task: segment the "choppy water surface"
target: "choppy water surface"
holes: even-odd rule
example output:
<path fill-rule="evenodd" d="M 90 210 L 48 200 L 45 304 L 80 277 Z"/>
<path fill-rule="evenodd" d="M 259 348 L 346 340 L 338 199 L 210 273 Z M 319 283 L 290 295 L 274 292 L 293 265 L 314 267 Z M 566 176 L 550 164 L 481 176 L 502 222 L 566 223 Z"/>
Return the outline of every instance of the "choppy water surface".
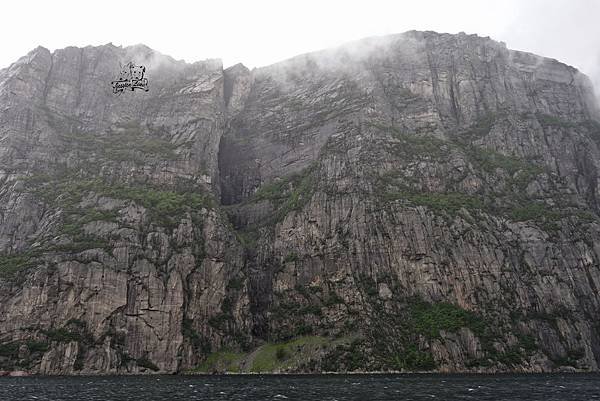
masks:
<path fill-rule="evenodd" d="M 141 376 L 95 377 L 40 377 L 12 378 L 0 377 L 0 401 L 20 400 L 87 400 L 115 401 L 142 400 L 146 401 L 167 400 L 251 400 L 301 400 L 305 401 L 362 400 L 366 401 L 387 400 L 558 400 L 600 400 L 600 375 L 586 374 L 550 375 L 496 375 L 492 376 L 464 375 L 342 375 L 320 376 Z"/>

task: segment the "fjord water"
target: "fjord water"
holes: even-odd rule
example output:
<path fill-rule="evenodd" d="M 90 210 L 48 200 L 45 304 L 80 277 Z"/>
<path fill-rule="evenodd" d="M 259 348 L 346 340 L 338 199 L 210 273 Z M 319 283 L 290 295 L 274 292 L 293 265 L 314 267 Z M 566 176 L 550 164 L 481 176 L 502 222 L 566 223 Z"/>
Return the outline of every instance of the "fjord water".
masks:
<path fill-rule="evenodd" d="M 143 376 L 61 377 L 54 376 L 13 378 L 0 378 L 0 400 L 7 401 L 20 400 L 68 401 L 75 400 L 127 401 L 200 400 L 206 401 L 219 400 L 247 400 L 251 401 L 268 400 L 336 401 L 351 400 L 379 401 L 388 400 L 538 400 L 600 400 L 600 374 L 506 375 L 437 375 L 267 375 L 191 376 Z"/>

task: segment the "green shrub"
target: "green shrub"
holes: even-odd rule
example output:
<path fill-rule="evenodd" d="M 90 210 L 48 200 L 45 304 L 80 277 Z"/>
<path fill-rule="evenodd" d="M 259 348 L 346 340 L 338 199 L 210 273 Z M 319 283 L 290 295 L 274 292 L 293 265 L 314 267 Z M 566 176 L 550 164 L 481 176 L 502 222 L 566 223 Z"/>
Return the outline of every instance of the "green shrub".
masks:
<path fill-rule="evenodd" d="M 295 252 L 289 252 L 284 259 L 284 263 L 296 262 L 299 261 L 299 257 L 297 253 Z"/>
<path fill-rule="evenodd" d="M 481 138 L 485 136 L 490 132 L 499 116 L 495 113 L 490 113 L 485 114 L 479 118 L 467 129 L 460 133 L 460 139 L 465 139 L 469 141 L 474 140 Z"/>
<path fill-rule="evenodd" d="M 138 358 L 136 361 L 137 366 L 149 369 L 153 371 L 160 371 L 159 367 L 146 357 L 141 357 L 143 358 Z"/>
<path fill-rule="evenodd" d="M 210 354 L 200 365 L 192 370 L 195 372 L 206 372 L 211 373 L 215 371 L 235 372 L 239 372 L 240 367 L 239 365 L 245 354 L 233 352 L 228 350 L 221 350 L 221 351 Z"/>
<path fill-rule="evenodd" d="M 339 344 L 328 352 L 322 363 L 322 370 L 326 372 L 339 372 L 342 367 L 347 371 L 350 372 L 358 370 L 364 370 L 368 368 L 368 360 L 367 353 L 364 346 L 364 339 L 356 339 L 347 344 Z"/>
<path fill-rule="evenodd" d="M 410 317 L 410 323 L 413 327 L 414 331 L 429 338 L 436 338 L 440 336 L 440 331 L 456 332 L 465 326 L 470 329 L 477 335 L 481 335 L 485 329 L 485 325 L 481 318 L 470 312 L 450 303 L 428 303 L 416 300 L 410 302 L 408 306 Z"/>
<path fill-rule="evenodd" d="M 110 250 L 109 243 L 105 240 L 93 237 L 87 237 L 81 238 L 76 238 L 74 242 L 71 243 L 52 246 L 46 250 L 51 251 L 70 253 L 77 253 L 92 249 L 101 249 Z"/>
<path fill-rule="evenodd" d="M 0 344 L 0 356 L 10 358 L 15 358 L 17 357 L 20 345 L 18 342 L 10 342 L 8 343 Z"/>
<path fill-rule="evenodd" d="M 426 371 L 435 369 L 436 365 L 431 353 L 419 350 L 414 344 L 409 344 L 403 352 L 393 355 L 389 361 L 392 368 L 399 370 L 405 369 L 413 371 L 416 370 L 422 370 Z"/>
<path fill-rule="evenodd" d="M 256 202 L 266 200 L 277 202 L 283 200 L 287 197 L 286 193 L 290 190 L 290 187 L 292 178 L 289 178 L 280 180 L 262 186 L 253 194 L 252 201 Z"/>
<path fill-rule="evenodd" d="M 177 146 L 173 144 L 168 140 L 155 135 L 142 127 L 138 122 L 130 122 L 117 124 L 117 130 L 103 133 L 91 133 L 81 132 L 61 133 L 62 140 L 68 142 L 70 149 L 77 149 L 89 153 L 93 153 L 105 159 L 120 162 L 130 162 L 141 163 L 145 162 L 146 158 L 169 160 L 173 160 L 177 158 L 176 150 Z"/>
<path fill-rule="evenodd" d="M 226 313 L 220 313 L 208 319 L 208 324 L 212 327 L 219 330 L 224 331 L 227 329 L 228 324 L 233 318 L 230 314 Z"/>
<path fill-rule="evenodd" d="M 92 334 L 87 331 L 87 325 L 85 322 L 78 319 L 70 319 L 63 327 L 46 330 L 42 330 L 41 333 L 47 337 L 49 341 L 63 342 L 66 343 L 75 341 L 81 344 L 90 344 L 94 342 Z"/>
<path fill-rule="evenodd" d="M 236 238 L 240 243 L 246 250 L 255 250 L 258 244 L 260 237 L 260 233 L 256 227 L 247 227 L 242 230 L 235 231 Z"/>
<path fill-rule="evenodd" d="M 327 343 L 324 338 L 315 336 L 307 336 L 294 339 L 289 341 L 275 344 L 268 343 L 258 348 L 253 354 L 254 357 L 249 371 L 257 373 L 264 372 L 272 372 L 277 369 L 286 366 L 286 361 L 297 358 L 303 351 L 304 347 L 309 346 L 321 346 Z"/>
<path fill-rule="evenodd" d="M 10 278 L 20 271 L 24 270 L 34 265 L 33 257 L 31 253 L 21 253 L 23 254 L 11 255 L 0 255 L 0 278 Z"/>
<path fill-rule="evenodd" d="M 415 192 L 391 192 L 386 194 L 386 200 L 404 200 L 418 206 L 425 206 L 435 212 L 446 212 L 452 215 L 457 214 L 460 209 L 464 208 L 468 210 L 483 209 L 483 204 L 482 199 L 476 196 L 453 192 L 446 193 L 426 192 L 419 193 Z"/>
<path fill-rule="evenodd" d="M 304 307 L 298 312 L 302 315 L 311 315 L 320 316 L 322 315 L 322 311 L 320 306 L 314 305 L 309 305 Z"/>
<path fill-rule="evenodd" d="M 244 288 L 244 280 L 241 278 L 233 278 L 231 279 L 230 279 L 226 287 L 227 289 L 234 290 L 240 290 Z"/>
<path fill-rule="evenodd" d="M 324 301 L 324 306 L 329 307 L 340 304 L 344 304 L 344 300 L 337 293 L 333 291 L 331 291 L 328 295 L 328 296 Z"/>
<path fill-rule="evenodd" d="M 503 364 L 510 367 L 519 365 L 523 359 L 523 355 L 521 351 L 518 346 L 508 348 L 505 352 L 500 352 L 488 351 L 488 355 L 491 359 L 495 361 Z"/>
<path fill-rule="evenodd" d="M 26 343 L 28 350 L 32 353 L 42 353 L 46 352 L 49 348 L 48 344 L 49 343 L 40 341 L 32 340 L 28 340 Z"/>
<path fill-rule="evenodd" d="M 288 355 L 285 348 L 283 347 L 278 347 L 276 351 L 276 358 L 278 361 L 282 361 L 286 359 L 287 359 Z"/>
<path fill-rule="evenodd" d="M 368 276 L 360 276 L 358 280 L 360 285 L 367 296 L 374 297 L 378 295 L 378 291 L 377 284 L 373 278 Z"/>
<path fill-rule="evenodd" d="M 568 349 L 566 355 L 561 357 L 550 357 L 551 361 L 558 366 L 571 366 L 578 367 L 578 360 L 585 356 L 585 350 L 581 349 Z"/>
<path fill-rule="evenodd" d="M 536 203 L 530 202 L 522 206 L 513 208 L 510 212 L 510 218 L 515 221 L 533 221 L 547 232 L 552 232 L 557 231 L 560 227 L 557 222 L 563 217 L 563 212 L 555 210 L 542 203 Z"/>
<path fill-rule="evenodd" d="M 84 321 L 79 319 L 71 318 L 73 319 L 69 319 L 66 323 L 67 326 L 71 325 L 78 328 L 84 329 L 87 327 L 87 323 Z"/>
<path fill-rule="evenodd" d="M 297 327 L 295 333 L 296 336 L 304 336 L 309 335 L 313 333 L 313 328 L 307 324 L 303 323 L 300 323 Z"/>
<path fill-rule="evenodd" d="M 391 149 L 394 153 L 410 160 L 426 157 L 440 158 L 447 155 L 446 147 L 450 145 L 447 141 L 428 135 L 413 134 L 405 132 L 398 128 L 376 123 L 369 123 L 368 125 L 389 134 L 399 142 L 397 143 L 391 143 Z"/>
<path fill-rule="evenodd" d="M 72 331 L 65 327 L 56 329 L 44 330 L 41 333 L 45 334 L 49 341 L 64 342 L 66 343 L 75 341 L 78 342 L 82 341 L 82 337 L 80 333 L 75 331 Z"/>
<path fill-rule="evenodd" d="M 206 193 L 187 191 L 178 191 L 155 187 L 148 185 L 133 184 L 128 186 L 118 183 L 111 183 L 98 178 L 84 178 L 70 173 L 65 176 L 58 176 L 49 178 L 45 176 L 46 181 L 34 177 L 28 182 L 36 184 L 30 186 L 30 190 L 39 198 L 50 205 L 70 212 L 70 220 L 66 222 L 64 230 L 69 233 L 76 232 L 79 226 L 91 221 L 102 220 L 107 221 L 114 220 L 117 212 L 109 211 L 100 211 L 92 208 L 82 209 L 76 207 L 85 195 L 91 192 L 116 199 L 131 200 L 148 209 L 153 219 L 168 227 L 172 226 L 177 223 L 186 211 L 195 211 L 200 209 L 213 207 L 211 195 Z"/>
<path fill-rule="evenodd" d="M 184 338 L 188 338 L 194 348 L 204 354 L 207 354 L 211 352 L 211 346 L 210 341 L 203 336 L 194 329 L 193 325 L 193 321 L 190 319 L 184 318 L 182 322 L 182 334 Z"/>
<path fill-rule="evenodd" d="M 80 350 L 77 355 L 76 359 L 73 365 L 73 370 L 76 371 L 82 371 L 85 365 L 85 361 L 84 357 L 85 353 Z"/>
<path fill-rule="evenodd" d="M 538 121 L 542 126 L 549 127 L 554 127 L 569 128 L 574 126 L 575 124 L 561 119 L 561 118 L 555 116 L 542 113 L 535 113 L 536 117 Z"/>
<path fill-rule="evenodd" d="M 295 173 L 283 178 L 278 181 L 261 186 L 256 192 L 247 202 L 256 202 L 266 200 L 270 201 L 276 210 L 273 216 L 265 222 L 269 224 L 283 220 L 290 212 L 300 210 L 306 205 L 313 195 L 317 182 L 314 176 L 316 166 L 314 163 L 298 173 Z"/>
<path fill-rule="evenodd" d="M 299 284 L 295 284 L 294 289 L 296 291 L 306 299 L 310 299 L 311 295 L 311 293 L 310 293 L 307 285 Z"/>
<path fill-rule="evenodd" d="M 467 146 L 463 148 L 468 158 L 478 169 L 493 173 L 498 169 L 504 170 L 511 176 L 519 173 L 529 178 L 543 172 L 543 168 L 537 165 L 514 156 L 508 156 L 491 149 L 473 146 Z"/>
<path fill-rule="evenodd" d="M 518 336 L 519 344 L 529 355 L 539 349 L 536 340 L 533 336 L 529 335 L 520 335 Z"/>

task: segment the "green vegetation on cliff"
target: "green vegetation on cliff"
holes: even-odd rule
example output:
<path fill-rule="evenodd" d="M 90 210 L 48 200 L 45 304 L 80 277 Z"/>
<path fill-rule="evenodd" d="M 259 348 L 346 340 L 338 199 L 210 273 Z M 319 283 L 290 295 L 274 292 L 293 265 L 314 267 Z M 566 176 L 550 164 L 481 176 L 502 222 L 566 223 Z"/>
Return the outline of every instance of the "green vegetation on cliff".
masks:
<path fill-rule="evenodd" d="M 278 222 L 291 212 L 301 210 L 310 200 L 314 192 L 317 181 L 315 175 L 316 165 L 314 164 L 307 167 L 299 172 L 279 179 L 271 183 L 265 184 L 258 189 L 250 200 L 252 202 L 267 200 L 273 204 L 275 209 L 274 220 Z"/>
<path fill-rule="evenodd" d="M 549 127 L 570 128 L 576 126 L 576 124 L 568 121 L 563 120 L 563 119 L 553 115 L 542 113 L 536 113 L 535 116 L 539 123 L 544 127 Z"/>
<path fill-rule="evenodd" d="M 57 170 L 55 174 L 37 173 L 23 178 L 22 192 L 29 192 L 51 208 L 61 211 L 59 221 L 53 234 L 61 236 L 60 241 L 55 241 L 51 238 L 45 238 L 34 248 L 26 252 L 8 255 L 0 255 L 0 278 L 14 280 L 17 273 L 35 265 L 40 265 L 45 262 L 38 258 L 46 253 L 76 253 L 90 249 L 103 249 L 109 253 L 112 249 L 109 238 L 86 233 L 85 225 L 95 222 L 106 222 L 118 224 L 121 206 L 108 210 L 100 208 L 94 198 L 105 197 L 127 201 L 132 201 L 148 210 L 151 222 L 166 228 L 175 228 L 188 211 L 194 219 L 200 209 L 214 207 L 212 195 L 202 190 L 195 191 L 190 183 L 180 182 L 172 187 L 161 188 L 151 185 L 115 183 L 96 177 L 83 177 L 70 170 Z"/>
<path fill-rule="evenodd" d="M 406 299 L 402 308 L 395 310 L 385 310 L 378 299 L 374 297 L 370 299 L 373 310 L 369 320 L 365 326 L 367 342 L 373 349 L 375 357 L 375 366 L 383 370 L 432 370 L 436 368 L 438 363 L 433 357 L 428 347 L 424 348 L 417 344 L 423 344 L 422 339 L 430 345 L 432 341 L 442 339 L 442 334 L 456 333 L 463 328 L 468 329 L 476 335 L 481 337 L 486 329 L 486 325 L 480 316 L 449 303 L 428 303 L 416 298 Z"/>
<path fill-rule="evenodd" d="M 203 208 L 210 208 L 214 207 L 212 196 L 204 191 L 193 191 L 191 185 L 187 188 L 182 184 L 182 189 L 172 188 L 162 188 L 148 184 L 133 183 L 128 185 L 123 183 L 106 181 L 101 178 L 91 178 L 81 177 L 71 171 L 60 175 L 52 176 L 41 174 L 28 177 L 24 180 L 27 190 L 49 205 L 65 210 L 70 216 L 64 227 L 67 232 L 75 226 L 80 226 L 88 222 L 100 220 L 107 221 L 113 220 L 116 216 L 116 211 L 105 211 L 79 205 L 86 195 L 97 195 L 122 200 L 130 200 L 148 209 L 153 220 L 167 227 L 171 227 L 179 221 L 186 211 L 197 211 Z"/>
<path fill-rule="evenodd" d="M 480 209 L 484 206 L 482 200 L 478 197 L 460 193 L 445 193 L 423 192 L 419 193 L 413 192 L 393 192 L 384 194 L 386 199 L 391 201 L 398 200 L 404 200 L 418 206 L 425 206 L 434 211 L 439 212 L 446 212 L 454 216 L 460 209 L 464 208 L 468 210 Z"/>
<path fill-rule="evenodd" d="M 32 257 L 31 253 L 23 253 L 15 255 L 0 255 L 0 278 L 8 278 L 13 277 L 16 273 L 29 267 L 33 265 Z"/>
<path fill-rule="evenodd" d="M 113 129 L 100 133 L 74 132 L 63 132 L 60 137 L 71 151 L 75 150 L 86 152 L 87 157 L 97 156 L 105 160 L 120 162 L 133 162 L 139 165 L 158 160 L 173 160 L 177 158 L 176 152 L 177 147 L 168 140 L 154 133 L 147 127 L 142 127 L 140 123 L 136 121 L 118 123 Z"/>
<path fill-rule="evenodd" d="M 302 371 L 317 363 L 324 363 L 331 358 L 322 358 L 332 352 L 340 346 L 345 346 L 351 343 L 353 339 L 346 337 L 333 339 L 319 336 L 301 336 L 285 342 L 267 343 L 247 353 L 242 353 L 225 349 L 208 355 L 201 364 L 189 372 L 198 373 L 227 372 L 232 373 L 270 373 L 280 371 Z M 323 370 L 333 371 L 332 367 L 328 365 Z"/>
<path fill-rule="evenodd" d="M 444 331 L 449 332 L 456 332 L 464 327 L 469 329 L 477 335 L 482 334 L 485 328 L 485 323 L 481 318 L 473 313 L 452 304 L 443 302 L 433 303 L 428 303 L 420 301 L 411 301 L 409 305 L 410 322 L 412 323 L 414 331 L 431 339 L 440 337 L 440 332 Z"/>

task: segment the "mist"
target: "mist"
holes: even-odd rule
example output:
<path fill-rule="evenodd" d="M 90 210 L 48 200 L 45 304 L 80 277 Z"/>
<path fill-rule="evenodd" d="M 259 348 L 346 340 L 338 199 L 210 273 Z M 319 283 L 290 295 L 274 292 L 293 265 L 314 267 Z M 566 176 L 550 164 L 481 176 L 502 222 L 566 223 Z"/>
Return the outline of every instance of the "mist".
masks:
<path fill-rule="evenodd" d="M 52 50 L 69 46 L 101 45 L 111 42 L 117 45 L 127 46 L 142 43 L 166 55 L 192 62 L 205 59 L 221 58 L 225 67 L 241 62 L 249 68 L 264 66 L 304 53 L 337 46 L 366 37 L 399 33 L 415 29 L 452 33 L 464 32 L 492 38 L 506 43 L 509 48 L 526 51 L 557 59 L 575 67 L 590 77 L 600 96 L 600 0 L 509 0 L 498 2 L 471 0 L 426 0 L 411 2 L 377 0 L 363 1 L 348 0 L 285 2 L 270 0 L 215 2 L 170 1 L 167 7 L 164 2 L 148 1 L 135 5 L 111 0 L 91 3 L 63 0 L 51 2 L 24 0 L 3 4 L 4 15 L 9 16 L 0 26 L 0 35 L 4 39 L 0 56 L 0 68 L 5 68 L 39 44 Z"/>
<path fill-rule="evenodd" d="M 506 42 L 509 48 L 528 51 L 544 56 L 554 58 L 577 68 L 589 77 L 593 84 L 597 98 L 600 99 L 600 1 L 592 0 L 555 0 L 551 1 L 535 0 L 527 0 L 514 5 L 516 13 L 505 31 L 491 36 Z"/>

